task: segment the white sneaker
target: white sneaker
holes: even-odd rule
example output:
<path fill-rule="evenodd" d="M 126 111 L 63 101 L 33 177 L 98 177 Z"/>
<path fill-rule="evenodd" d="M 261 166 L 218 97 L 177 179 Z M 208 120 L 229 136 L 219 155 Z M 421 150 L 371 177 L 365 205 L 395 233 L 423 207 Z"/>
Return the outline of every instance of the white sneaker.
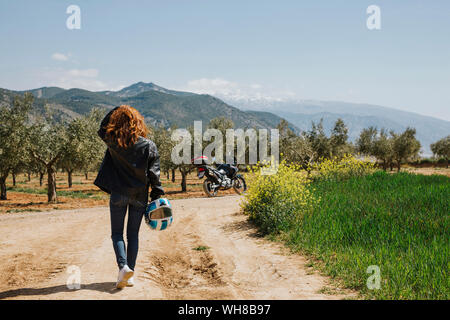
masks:
<path fill-rule="evenodd" d="M 134 276 L 133 276 L 129 278 L 127 282 L 127 287 L 133 287 L 134 285 Z"/>
<path fill-rule="evenodd" d="M 120 289 L 124 288 L 127 284 L 128 280 L 132 277 L 133 277 L 134 272 L 126 265 L 121 269 L 120 269 L 117 282 L 116 284 L 116 288 Z"/>

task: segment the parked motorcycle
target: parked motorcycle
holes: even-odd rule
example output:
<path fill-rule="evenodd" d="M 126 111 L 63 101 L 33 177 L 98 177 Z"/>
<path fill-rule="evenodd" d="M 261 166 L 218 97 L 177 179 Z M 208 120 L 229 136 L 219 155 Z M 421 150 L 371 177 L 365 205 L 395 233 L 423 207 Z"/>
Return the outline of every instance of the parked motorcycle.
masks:
<path fill-rule="evenodd" d="M 237 194 L 243 194 L 247 189 L 246 183 L 244 179 L 241 174 L 238 174 L 238 167 L 227 164 L 221 164 L 217 166 L 217 168 L 207 164 L 208 160 L 206 156 L 201 157 L 201 163 L 197 164 L 194 161 L 199 158 L 192 159 L 192 163 L 197 167 L 197 174 L 199 179 L 206 177 L 203 183 L 203 189 L 208 197 L 212 197 L 216 196 L 219 190 L 226 190 L 233 188 Z"/>

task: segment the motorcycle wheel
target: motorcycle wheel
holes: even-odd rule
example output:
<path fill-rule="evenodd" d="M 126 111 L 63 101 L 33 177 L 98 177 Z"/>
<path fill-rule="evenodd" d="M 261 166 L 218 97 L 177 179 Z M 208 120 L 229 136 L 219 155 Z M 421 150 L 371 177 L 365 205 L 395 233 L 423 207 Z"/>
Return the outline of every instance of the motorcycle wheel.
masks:
<path fill-rule="evenodd" d="M 245 192 L 247 189 L 246 183 L 243 177 L 237 177 L 233 182 L 233 188 L 237 194 L 241 195 L 241 194 L 245 193 Z"/>
<path fill-rule="evenodd" d="M 211 180 L 207 179 L 203 182 L 203 189 L 207 196 L 209 197 L 213 197 L 217 195 L 218 188 L 212 188 L 213 183 Z"/>

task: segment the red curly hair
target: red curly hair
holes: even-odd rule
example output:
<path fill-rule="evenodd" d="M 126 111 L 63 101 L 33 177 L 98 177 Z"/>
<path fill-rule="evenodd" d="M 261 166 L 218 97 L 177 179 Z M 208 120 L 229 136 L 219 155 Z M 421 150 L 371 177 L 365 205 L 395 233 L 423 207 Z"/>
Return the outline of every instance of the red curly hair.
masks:
<path fill-rule="evenodd" d="M 143 116 L 133 107 L 126 105 L 122 105 L 112 113 L 108 124 L 106 127 L 106 139 L 117 144 L 120 148 L 127 148 L 133 145 L 138 140 L 139 136 L 146 137 L 149 131 L 145 124 Z"/>

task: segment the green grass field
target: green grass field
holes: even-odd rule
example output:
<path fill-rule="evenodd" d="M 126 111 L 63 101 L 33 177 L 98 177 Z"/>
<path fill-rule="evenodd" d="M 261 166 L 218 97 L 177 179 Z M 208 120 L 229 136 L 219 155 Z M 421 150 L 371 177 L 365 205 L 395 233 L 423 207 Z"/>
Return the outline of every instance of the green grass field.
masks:
<path fill-rule="evenodd" d="M 450 299 L 449 270 L 449 253 L 450 243 L 449 220 L 450 178 L 440 175 L 425 176 L 407 173 L 391 174 L 383 172 L 376 172 L 365 175 L 352 176 L 341 179 L 325 179 L 319 178 L 307 183 L 304 190 L 288 177 L 292 175 L 263 179 L 250 188 L 243 209 L 262 231 L 284 241 L 295 251 L 299 251 L 310 258 L 310 264 L 333 278 L 342 286 L 356 290 L 369 299 Z M 295 187 L 309 197 L 307 202 L 290 200 Z M 374 274 L 374 269 L 379 269 L 380 289 L 368 288 L 368 284 L 377 284 Z M 289 185 L 277 193 L 272 192 L 273 185 Z"/>
<path fill-rule="evenodd" d="M 345 181 L 316 181 L 309 186 L 314 195 L 321 198 L 320 202 L 313 207 L 312 211 L 301 216 L 300 220 L 283 236 L 290 246 L 307 254 L 316 259 L 318 267 L 327 274 L 340 280 L 347 287 L 359 290 L 368 298 L 385 299 L 450 299 L 449 272 L 449 220 L 450 178 L 436 175 L 432 176 L 415 175 L 404 173 L 391 175 L 383 172 L 378 172 L 372 175 L 351 178 Z M 367 273 L 367 268 L 373 265 L 380 267 L 381 289 L 368 289 L 366 283 L 371 273 Z"/>

